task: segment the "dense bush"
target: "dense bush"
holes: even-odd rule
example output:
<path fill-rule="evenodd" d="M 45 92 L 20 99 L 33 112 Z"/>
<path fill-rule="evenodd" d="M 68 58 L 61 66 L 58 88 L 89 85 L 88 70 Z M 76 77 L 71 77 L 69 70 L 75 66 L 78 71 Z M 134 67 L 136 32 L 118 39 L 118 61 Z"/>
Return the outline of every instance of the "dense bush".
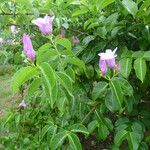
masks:
<path fill-rule="evenodd" d="M 17 28 L 17 33 L 15 33 L 16 40 L 6 52 L 14 54 L 10 62 L 17 66 L 16 72 L 12 79 L 12 88 L 14 93 L 19 92 L 23 99 L 18 100 L 18 104 L 7 117 L 1 121 L 0 131 L 2 135 L 0 140 L 3 146 L 7 149 L 71 149 L 77 150 L 84 149 L 91 149 L 83 143 L 91 137 L 102 144 L 109 143 L 102 148 L 115 150 L 119 149 L 142 150 L 147 150 L 150 142 L 150 118 L 149 101 L 150 95 L 149 91 L 150 85 L 150 63 L 150 53 L 149 49 L 150 43 L 150 0 L 105 0 L 72 0 L 64 1 L 60 0 L 52 1 L 47 0 L 43 1 L 37 0 L 32 1 L 26 0 L 20 1 L 10 1 L 1 2 L 1 29 L 4 35 L 10 25 L 14 24 Z M 100 147 L 93 145 L 92 149 L 100 149 Z M 19 44 L 23 40 L 23 46 Z"/>

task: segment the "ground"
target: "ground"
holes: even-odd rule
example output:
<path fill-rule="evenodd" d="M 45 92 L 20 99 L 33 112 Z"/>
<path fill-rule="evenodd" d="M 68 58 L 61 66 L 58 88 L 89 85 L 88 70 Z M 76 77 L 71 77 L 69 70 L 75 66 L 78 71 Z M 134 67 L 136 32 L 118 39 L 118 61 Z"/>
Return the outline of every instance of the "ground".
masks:
<path fill-rule="evenodd" d="M 11 89 L 11 75 L 7 74 L 6 74 L 2 76 L 0 76 L 0 117 L 4 116 L 5 113 L 6 115 L 7 110 L 10 110 L 7 108 L 10 108 L 12 104 L 12 102 L 13 104 L 15 100 Z"/>

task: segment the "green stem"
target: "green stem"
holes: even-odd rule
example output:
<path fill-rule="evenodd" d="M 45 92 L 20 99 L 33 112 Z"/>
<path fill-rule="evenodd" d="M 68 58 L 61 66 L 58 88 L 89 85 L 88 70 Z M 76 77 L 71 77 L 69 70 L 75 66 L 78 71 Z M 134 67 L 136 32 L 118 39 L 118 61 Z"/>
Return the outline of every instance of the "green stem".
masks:
<path fill-rule="evenodd" d="M 94 106 L 90 111 L 83 119 L 81 122 L 82 125 L 85 121 L 92 113 L 96 108 L 96 106 Z"/>
<path fill-rule="evenodd" d="M 55 43 L 54 43 L 51 35 L 50 38 L 49 38 L 51 42 L 53 47 L 54 47 L 57 52 L 59 58 L 60 64 L 61 69 L 63 70 L 63 63 L 61 59 L 61 55 L 58 50 Z"/>

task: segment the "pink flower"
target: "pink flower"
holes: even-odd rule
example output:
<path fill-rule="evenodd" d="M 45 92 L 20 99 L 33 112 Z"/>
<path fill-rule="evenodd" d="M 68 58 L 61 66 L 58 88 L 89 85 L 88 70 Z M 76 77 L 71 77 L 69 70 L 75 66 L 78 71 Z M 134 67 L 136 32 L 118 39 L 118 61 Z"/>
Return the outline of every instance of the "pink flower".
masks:
<path fill-rule="evenodd" d="M 107 69 L 106 61 L 105 60 L 99 59 L 99 66 L 101 70 L 102 74 L 106 74 L 107 70 Z"/>
<path fill-rule="evenodd" d="M 73 40 L 73 44 L 78 44 L 80 42 L 77 36 L 73 36 L 72 39 Z"/>
<path fill-rule="evenodd" d="M 50 17 L 46 14 L 44 18 L 38 18 L 34 20 L 32 20 L 32 23 L 38 26 L 41 32 L 45 35 L 51 34 L 53 29 L 52 27 L 53 19 L 54 21 L 54 16 L 52 17 Z"/>
<path fill-rule="evenodd" d="M 27 57 L 28 58 L 32 61 L 36 60 L 35 59 L 35 52 L 33 48 L 31 40 L 29 35 L 26 35 L 24 32 L 23 39 L 23 48 L 24 52 Z"/>
<path fill-rule="evenodd" d="M 99 64 L 99 67 L 102 73 L 102 74 L 106 74 L 107 70 L 107 67 L 109 67 L 113 69 L 115 66 L 115 58 L 117 55 L 115 53 L 117 49 L 116 47 L 113 51 L 111 49 L 107 49 L 105 53 L 101 53 L 97 54 L 100 56 Z"/>
<path fill-rule="evenodd" d="M 26 108 L 27 106 L 27 105 L 23 99 L 22 101 L 19 105 L 19 107 L 21 107 Z"/>
<path fill-rule="evenodd" d="M 65 36 L 65 29 L 63 27 L 61 30 L 61 35 L 63 39 Z"/>

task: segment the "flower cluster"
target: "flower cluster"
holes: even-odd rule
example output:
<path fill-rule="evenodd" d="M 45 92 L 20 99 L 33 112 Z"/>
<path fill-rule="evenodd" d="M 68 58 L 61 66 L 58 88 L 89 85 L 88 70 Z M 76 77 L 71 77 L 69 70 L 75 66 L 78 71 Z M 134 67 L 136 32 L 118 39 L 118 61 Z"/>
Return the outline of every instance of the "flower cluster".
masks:
<path fill-rule="evenodd" d="M 46 14 L 44 18 L 38 18 L 32 21 L 32 23 L 38 26 L 40 30 L 44 35 L 48 35 L 52 33 L 52 25 L 54 17 L 55 16 L 51 17 L 50 17 Z M 24 53 L 27 57 L 29 60 L 34 61 L 35 59 L 35 55 L 36 55 L 32 45 L 32 43 L 29 35 L 26 35 L 24 32 L 23 39 L 23 49 Z"/>
<path fill-rule="evenodd" d="M 116 65 L 115 61 L 115 57 L 118 55 L 115 54 L 117 50 L 117 48 L 116 48 L 112 51 L 111 49 L 107 49 L 105 53 L 99 53 L 98 55 L 100 56 L 99 63 L 99 67 L 103 75 L 105 75 L 107 72 L 107 68 L 109 67 L 113 69 L 114 69 Z M 120 66 L 118 63 L 117 67 L 118 71 L 120 70 Z"/>

